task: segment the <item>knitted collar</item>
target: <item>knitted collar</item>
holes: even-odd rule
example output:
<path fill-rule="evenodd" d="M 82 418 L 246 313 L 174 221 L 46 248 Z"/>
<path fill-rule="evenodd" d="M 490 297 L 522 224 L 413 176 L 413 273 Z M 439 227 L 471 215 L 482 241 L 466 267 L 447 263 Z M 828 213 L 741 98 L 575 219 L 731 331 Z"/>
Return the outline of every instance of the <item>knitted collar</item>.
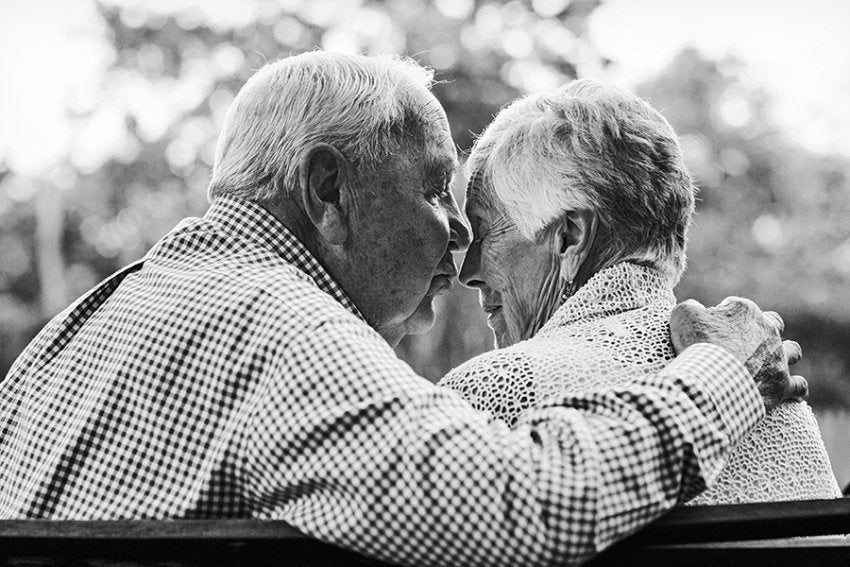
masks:
<path fill-rule="evenodd" d="M 582 321 L 605 317 L 646 306 L 653 303 L 665 304 L 671 307 L 675 305 L 676 301 L 669 278 L 657 270 L 628 262 L 622 262 L 598 272 L 557 310 L 540 332 L 553 328 Z"/>

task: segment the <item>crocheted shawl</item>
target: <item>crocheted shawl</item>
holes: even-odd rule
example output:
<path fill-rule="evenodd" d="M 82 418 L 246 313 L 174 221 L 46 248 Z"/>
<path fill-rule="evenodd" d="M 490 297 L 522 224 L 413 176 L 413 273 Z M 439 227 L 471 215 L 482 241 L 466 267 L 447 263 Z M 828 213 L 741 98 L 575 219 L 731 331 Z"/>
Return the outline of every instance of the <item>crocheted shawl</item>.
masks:
<path fill-rule="evenodd" d="M 668 317 L 676 302 L 669 280 L 656 270 L 630 263 L 621 263 L 597 273 L 573 296 L 565 302 L 535 337 L 506 348 L 485 353 L 459 366 L 444 377 L 439 384 L 457 391 L 475 407 L 490 412 L 513 427 L 523 410 L 535 406 L 548 398 L 569 392 L 627 384 L 643 374 L 656 372 L 675 356 L 669 337 Z M 690 503 L 706 504 L 828 498 L 841 497 L 814 415 L 806 402 L 784 403 L 771 412 L 733 452 L 727 465 L 710 488 Z"/>

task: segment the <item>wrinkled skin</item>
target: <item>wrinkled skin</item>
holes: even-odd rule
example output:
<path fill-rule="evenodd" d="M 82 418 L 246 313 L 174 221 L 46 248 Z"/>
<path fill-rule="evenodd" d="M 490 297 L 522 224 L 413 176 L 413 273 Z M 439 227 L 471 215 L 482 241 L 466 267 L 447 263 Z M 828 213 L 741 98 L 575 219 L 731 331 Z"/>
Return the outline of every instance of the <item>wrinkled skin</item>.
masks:
<path fill-rule="evenodd" d="M 670 323 L 672 343 L 677 354 L 694 343 L 707 342 L 723 347 L 742 362 L 754 380 L 764 400 L 766 409 L 770 410 L 785 401 L 805 399 L 808 392 L 807 382 L 803 377 L 790 375 L 789 365 L 798 362 L 801 357 L 800 345 L 793 341 L 783 341 L 780 335 L 784 328 L 784 322 L 776 312 L 762 312 L 756 304 L 744 298 L 730 297 L 717 306 L 707 308 L 691 299 L 676 306 L 671 315 Z"/>
<path fill-rule="evenodd" d="M 462 284 L 478 289 L 482 308 L 488 315 L 488 324 L 493 331 L 497 348 L 503 348 L 534 336 L 558 308 L 564 284 L 559 275 L 560 264 L 556 248 L 558 242 L 554 234 L 545 233 L 535 240 L 524 237 L 486 187 L 482 187 L 481 176 L 473 176 L 468 186 L 465 210 L 472 229 L 473 237 L 462 266 L 459 278 Z"/>
<path fill-rule="evenodd" d="M 371 325 L 393 346 L 405 335 L 428 332 L 435 320 L 433 298 L 448 291 L 457 272 L 451 252 L 466 249 L 470 235 L 451 189 L 451 183 L 457 164 L 456 151 L 443 109 L 432 95 L 423 89 L 412 89 L 409 96 L 415 97 L 423 119 L 421 135 L 411 140 L 406 148 L 361 178 L 361 195 L 366 195 L 352 224 L 352 235 L 348 243 L 348 273 L 358 274 L 358 278 L 350 278 L 344 287 Z"/>
<path fill-rule="evenodd" d="M 469 242 L 469 231 L 451 190 L 451 184 L 458 162 L 445 113 L 434 96 L 421 85 L 408 84 L 399 87 L 399 96 L 416 115 L 415 123 L 405 124 L 401 146 L 383 161 L 358 168 L 335 148 L 318 143 L 302 166 L 302 187 L 292 201 L 271 209 L 303 242 L 356 305 L 367 322 L 393 347 L 407 334 L 423 333 L 430 329 L 435 319 L 433 298 L 448 291 L 457 272 L 451 252 L 464 250 Z"/>

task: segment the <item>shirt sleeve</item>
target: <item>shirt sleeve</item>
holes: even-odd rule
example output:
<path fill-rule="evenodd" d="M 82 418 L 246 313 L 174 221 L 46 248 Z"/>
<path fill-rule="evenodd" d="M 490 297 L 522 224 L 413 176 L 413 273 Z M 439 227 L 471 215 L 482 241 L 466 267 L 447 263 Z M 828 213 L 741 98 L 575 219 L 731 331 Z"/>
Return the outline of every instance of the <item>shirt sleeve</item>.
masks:
<path fill-rule="evenodd" d="M 414 565 L 532 565 L 575 564 L 586 560 L 702 488 L 719 473 L 731 448 L 764 415 L 763 403 L 745 368 L 721 348 L 709 345 L 694 345 L 657 375 L 638 379 L 628 388 L 602 390 L 566 397 L 526 413 L 514 430 L 467 405 L 455 392 L 430 384 L 406 366 L 371 328 L 349 319 L 322 323 L 290 343 L 272 375 L 257 392 L 256 406 L 243 445 L 243 487 L 254 517 L 285 520 L 310 535 L 389 562 Z"/>

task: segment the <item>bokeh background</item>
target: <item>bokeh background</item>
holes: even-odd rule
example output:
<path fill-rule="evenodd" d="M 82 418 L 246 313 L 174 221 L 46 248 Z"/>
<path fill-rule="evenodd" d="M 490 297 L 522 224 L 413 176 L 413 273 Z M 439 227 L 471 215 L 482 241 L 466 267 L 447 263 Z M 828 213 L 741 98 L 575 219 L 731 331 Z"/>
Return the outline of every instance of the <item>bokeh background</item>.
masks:
<path fill-rule="evenodd" d="M 398 52 L 436 68 L 435 94 L 446 109 L 457 146 L 464 152 L 502 105 L 525 93 L 551 89 L 575 77 L 595 77 L 634 89 L 660 109 L 675 127 L 701 191 L 689 250 L 690 266 L 676 294 L 714 304 L 727 295 L 743 295 L 785 316 L 788 336 L 803 344 L 804 358 L 797 371 L 809 378 L 811 396 L 841 485 L 850 482 L 850 43 L 850 3 L 840 0 L 714 0 L 710 2 L 665 0 L 150 0 L 0 0 L 0 377 L 45 322 L 98 280 L 141 255 L 182 217 L 203 214 L 215 141 L 224 113 L 241 84 L 263 63 L 316 47 L 351 53 Z M 457 286 L 440 304 L 441 316 L 430 334 L 407 338 L 397 351 L 421 374 L 433 381 L 464 360 L 493 347 L 475 293 Z"/>

